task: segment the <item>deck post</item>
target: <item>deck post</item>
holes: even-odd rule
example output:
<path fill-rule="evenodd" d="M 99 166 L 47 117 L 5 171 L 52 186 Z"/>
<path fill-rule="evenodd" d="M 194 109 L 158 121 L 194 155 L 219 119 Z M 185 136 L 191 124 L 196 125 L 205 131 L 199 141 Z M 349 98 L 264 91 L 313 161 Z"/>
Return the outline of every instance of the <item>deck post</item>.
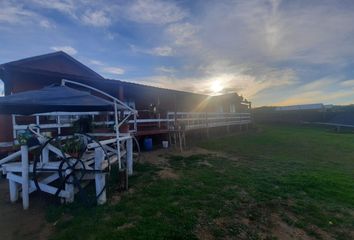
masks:
<path fill-rule="evenodd" d="M 9 183 L 10 197 L 10 201 L 13 203 L 17 201 L 18 199 L 18 192 L 19 194 L 18 184 L 14 181 L 10 179 L 9 178 Z"/>
<path fill-rule="evenodd" d="M 128 175 L 132 175 L 133 173 L 133 145 L 132 138 L 128 138 L 130 139 L 127 139 L 126 143 L 127 157 L 127 167 Z"/>
<path fill-rule="evenodd" d="M 21 152 L 22 170 L 22 197 L 23 207 L 25 210 L 29 208 L 29 169 L 28 150 L 28 146 L 26 145 L 21 145 Z"/>
<path fill-rule="evenodd" d="M 42 154 L 42 162 L 44 163 L 48 163 L 49 161 L 49 150 L 46 146 L 44 149 L 43 147 Z"/>
<path fill-rule="evenodd" d="M 206 123 L 206 130 L 207 138 L 209 138 L 209 125 L 208 114 L 206 111 L 205 115 Z"/>
<path fill-rule="evenodd" d="M 106 203 L 106 184 L 105 177 L 104 173 L 96 173 L 95 176 L 95 183 L 97 200 L 97 204 L 100 205 Z M 95 169 L 98 170 L 102 170 L 102 166 L 104 158 L 104 153 L 102 149 L 100 148 L 96 148 L 95 151 Z"/>
<path fill-rule="evenodd" d="M 74 184 L 68 183 L 66 183 L 65 186 L 65 190 L 68 194 L 68 195 L 65 199 L 65 203 L 73 203 L 75 198 L 75 188 Z M 71 173 L 70 171 L 72 170 L 68 170 L 64 173 L 66 174 L 70 174 Z M 73 177 L 69 177 L 69 180 L 72 181 L 73 181 Z"/>

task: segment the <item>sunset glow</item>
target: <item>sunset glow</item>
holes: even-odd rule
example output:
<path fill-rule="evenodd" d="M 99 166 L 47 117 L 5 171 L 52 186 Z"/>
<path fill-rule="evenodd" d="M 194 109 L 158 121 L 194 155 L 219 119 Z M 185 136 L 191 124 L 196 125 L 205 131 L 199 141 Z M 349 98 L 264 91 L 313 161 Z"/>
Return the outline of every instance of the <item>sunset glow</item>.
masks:
<path fill-rule="evenodd" d="M 217 94 L 221 93 L 224 88 L 223 83 L 222 85 L 221 81 L 217 80 L 211 83 L 210 91 L 214 94 Z"/>

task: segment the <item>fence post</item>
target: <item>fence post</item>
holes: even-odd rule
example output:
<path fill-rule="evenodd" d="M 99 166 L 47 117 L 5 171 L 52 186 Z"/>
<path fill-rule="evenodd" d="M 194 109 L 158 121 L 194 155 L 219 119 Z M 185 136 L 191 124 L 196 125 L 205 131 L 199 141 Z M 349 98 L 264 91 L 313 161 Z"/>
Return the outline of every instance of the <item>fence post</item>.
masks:
<path fill-rule="evenodd" d="M 49 150 L 46 146 L 44 149 L 43 147 L 42 154 L 42 162 L 44 163 L 48 163 L 49 159 Z"/>
<path fill-rule="evenodd" d="M 206 121 L 206 128 L 207 138 L 209 138 L 209 125 L 208 114 L 206 111 L 205 115 Z"/>
<path fill-rule="evenodd" d="M 10 196 L 10 201 L 12 202 L 16 202 L 18 199 L 18 184 L 14 181 L 10 179 L 9 178 L 9 182 Z"/>
<path fill-rule="evenodd" d="M 95 183 L 97 200 L 97 204 L 100 205 L 106 203 L 106 184 L 105 177 L 104 173 L 96 173 L 95 176 Z M 102 165 L 104 158 L 104 153 L 102 149 L 100 148 L 96 148 L 95 151 L 95 169 L 98 170 L 102 170 Z"/>
<path fill-rule="evenodd" d="M 133 173 L 133 145 L 132 138 L 128 138 L 130 139 L 127 139 L 126 143 L 127 157 L 127 167 L 128 175 L 132 175 Z"/>
<path fill-rule="evenodd" d="M 28 146 L 26 145 L 21 145 L 21 152 L 22 170 L 22 197 L 23 207 L 25 210 L 29 208 L 29 177 L 28 179 L 29 173 L 29 169 L 28 150 Z"/>
<path fill-rule="evenodd" d="M 75 196 L 75 188 L 74 184 L 70 183 L 66 183 L 65 186 L 65 192 L 69 193 L 68 194 L 68 195 L 65 199 L 65 203 L 70 203 L 74 202 Z M 70 174 L 72 170 L 68 170 L 64 173 L 66 174 Z M 69 179 L 69 181 L 73 182 L 73 177 L 71 176 L 67 179 Z"/>

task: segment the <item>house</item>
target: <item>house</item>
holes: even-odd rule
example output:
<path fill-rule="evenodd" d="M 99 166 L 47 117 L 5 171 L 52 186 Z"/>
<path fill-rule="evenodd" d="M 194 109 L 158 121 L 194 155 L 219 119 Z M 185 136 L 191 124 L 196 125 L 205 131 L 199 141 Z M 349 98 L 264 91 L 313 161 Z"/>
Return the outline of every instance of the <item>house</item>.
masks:
<path fill-rule="evenodd" d="M 4 91 L 5 95 L 30 90 L 39 89 L 46 86 L 54 84 L 60 84 L 63 78 L 89 85 L 108 93 L 127 103 L 139 112 L 139 119 L 161 119 L 158 121 L 140 121 L 137 134 L 140 135 L 146 135 L 167 133 L 168 129 L 164 124 L 161 128 L 161 121 L 167 118 L 168 113 L 175 112 L 173 113 L 181 112 L 185 113 L 192 112 L 207 112 L 232 113 L 249 112 L 250 106 L 250 102 L 244 99 L 236 93 L 232 93 L 219 96 L 212 96 L 155 87 L 118 80 L 106 79 L 91 69 L 67 54 L 61 51 L 28 58 L 6 63 L 0 65 L 0 78 L 4 84 Z M 12 144 L 14 136 L 13 131 L 13 124 L 11 116 L 4 115 L 0 115 L 0 147 Z"/>

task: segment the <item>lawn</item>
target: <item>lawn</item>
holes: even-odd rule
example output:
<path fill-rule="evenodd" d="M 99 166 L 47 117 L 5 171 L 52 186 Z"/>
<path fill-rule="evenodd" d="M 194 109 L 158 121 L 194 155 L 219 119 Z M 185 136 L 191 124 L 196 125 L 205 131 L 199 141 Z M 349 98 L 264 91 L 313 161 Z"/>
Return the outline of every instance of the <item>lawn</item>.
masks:
<path fill-rule="evenodd" d="M 136 165 L 136 173 L 130 180 L 131 190 L 123 194 L 111 193 L 111 202 L 103 206 L 87 208 L 76 205 L 50 207 L 47 211 L 47 218 L 57 226 L 52 239 L 199 239 L 354 239 L 354 135 L 336 133 L 324 128 L 297 126 L 258 126 L 257 130 L 249 132 L 202 142 L 199 146 L 207 150 L 203 154 L 179 155 L 166 154 L 160 157 L 158 163 L 143 162 Z M 109 179 L 114 182 L 114 176 Z"/>

